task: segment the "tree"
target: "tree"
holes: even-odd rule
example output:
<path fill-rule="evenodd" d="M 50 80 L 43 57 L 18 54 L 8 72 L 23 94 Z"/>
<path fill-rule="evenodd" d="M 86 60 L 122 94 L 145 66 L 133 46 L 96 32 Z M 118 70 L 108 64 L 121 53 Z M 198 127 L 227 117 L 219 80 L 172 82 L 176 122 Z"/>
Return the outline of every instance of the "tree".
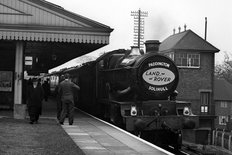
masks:
<path fill-rule="evenodd" d="M 229 56 L 229 54 L 225 52 L 224 60 L 222 64 L 217 64 L 215 67 L 215 76 L 218 78 L 223 78 L 227 80 L 228 82 L 232 83 L 232 57 L 231 59 L 232 55 L 230 54 Z"/>

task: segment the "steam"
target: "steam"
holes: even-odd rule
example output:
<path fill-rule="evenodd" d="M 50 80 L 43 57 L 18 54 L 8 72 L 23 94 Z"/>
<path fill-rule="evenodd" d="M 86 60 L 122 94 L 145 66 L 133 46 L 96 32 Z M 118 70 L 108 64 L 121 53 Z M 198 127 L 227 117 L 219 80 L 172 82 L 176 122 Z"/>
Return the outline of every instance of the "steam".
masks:
<path fill-rule="evenodd" d="M 162 40 L 168 36 L 171 35 L 172 29 L 170 26 L 171 21 L 170 20 L 168 21 L 164 19 L 169 19 L 163 16 L 165 15 L 159 15 L 157 16 L 153 16 L 149 17 L 149 22 L 148 20 L 145 24 L 145 40 L 154 40 L 152 39 L 158 40 Z"/>

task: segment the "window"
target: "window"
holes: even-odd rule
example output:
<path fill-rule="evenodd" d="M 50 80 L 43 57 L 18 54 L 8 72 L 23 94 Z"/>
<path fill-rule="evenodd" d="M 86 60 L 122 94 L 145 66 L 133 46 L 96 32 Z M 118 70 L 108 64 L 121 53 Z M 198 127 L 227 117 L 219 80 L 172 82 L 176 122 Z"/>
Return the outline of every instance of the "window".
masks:
<path fill-rule="evenodd" d="M 227 102 L 223 101 L 222 100 L 220 106 L 221 104 L 221 108 L 227 108 Z"/>
<path fill-rule="evenodd" d="M 200 102 L 201 104 L 200 109 L 200 113 L 204 115 L 208 114 L 209 112 L 210 97 L 210 92 L 204 91 L 205 92 L 200 92 Z"/>
<path fill-rule="evenodd" d="M 167 53 L 166 56 L 170 57 L 174 62 L 174 52 L 171 53 Z"/>
<path fill-rule="evenodd" d="M 176 56 L 175 61 L 177 65 L 177 66 L 182 67 L 183 66 L 187 66 L 187 53 L 177 53 Z"/>
<path fill-rule="evenodd" d="M 219 116 L 219 125 L 226 125 L 226 122 L 228 122 L 228 117 L 226 116 Z"/>
<path fill-rule="evenodd" d="M 208 106 L 201 106 L 201 113 L 203 113 L 207 114 L 208 112 Z"/>
<path fill-rule="evenodd" d="M 200 54 L 186 53 L 176 53 L 175 56 L 175 61 L 177 66 L 180 67 L 196 68 L 199 68 L 200 66 Z"/>

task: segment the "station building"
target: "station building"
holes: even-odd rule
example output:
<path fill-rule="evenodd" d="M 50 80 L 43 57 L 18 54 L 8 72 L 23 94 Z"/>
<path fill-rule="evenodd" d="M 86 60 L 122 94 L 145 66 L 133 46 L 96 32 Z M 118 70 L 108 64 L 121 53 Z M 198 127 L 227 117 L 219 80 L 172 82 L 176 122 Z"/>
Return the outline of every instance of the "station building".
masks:
<path fill-rule="evenodd" d="M 91 52 L 108 44 L 110 35 L 113 29 L 108 26 L 87 18 L 68 11 L 61 7 L 43 0 L 0 0 L 0 81 L 0 108 L 7 108 L 14 109 L 14 116 L 18 118 L 22 117 L 23 107 L 24 109 L 23 98 L 24 94 L 23 87 L 24 72 L 30 75 L 38 75 L 41 73 L 47 73 L 49 69 L 56 67 L 72 59 Z M 215 115 L 214 90 L 214 62 L 215 54 L 220 51 L 208 42 L 189 29 L 175 34 L 170 36 L 161 43 L 159 48 L 159 52 L 166 54 L 174 60 L 179 68 L 180 80 L 177 89 L 179 93 L 177 99 L 191 102 L 194 114 L 201 116 L 203 128 L 208 117 Z"/>
<path fill-rule="evenodd" d="M 170 36 L 161 43 L 159 48 L 159 52 L 164 54 L 168 56 L 174 60 L 179 69 L 179 83 L 177 88 L 178 94 L 177 99 L 191 102 L 193 112 L 195 115 L 199 115 L 199 127 L 205 127 L 214 128 L 215 111 L 214 94 L 214 75 L 215 57 L 215 53 L 219 52 L 219 50 L 211 44 L 192 31 L 190 30 L 185 30 L 185 31 L 174 34 Z"/>
<path fill-rule="evenodd" d="M 215 87 L 214 89 L 215 95 L 214 94 L 215 106 L 215 115 L 218 116 L 215 120 L 215 128 L 228 130 L 232 130 L 232 92 L 232 84 L 227 81 L 224 79 L 215 79 L 214 83 Z"/>
<path fill-rule="evenodd" d="M 14 109 L 14 118 L 24 118 L 25 104 L 23 104 L 24 86 L 24 74 L 25 72 L 30 75 L 38 75 L 41 73 L 47 73 L 49 69 L 51 69 L 77 57 L 91 52 L 109 44 L 110 33 L 114 30 L 110 27 L 95 21 L 68 11 L 61 7 L 43 0 L 0 0 L 0 108 L 7 108 Z"/>

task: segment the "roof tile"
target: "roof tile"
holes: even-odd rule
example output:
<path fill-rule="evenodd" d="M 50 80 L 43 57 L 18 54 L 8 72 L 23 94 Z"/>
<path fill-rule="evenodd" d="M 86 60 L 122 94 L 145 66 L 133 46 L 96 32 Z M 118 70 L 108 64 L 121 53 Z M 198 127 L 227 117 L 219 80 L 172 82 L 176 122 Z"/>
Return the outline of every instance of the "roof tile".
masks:
<path fill-rule="evenodd" d="M 187 30 L 170 36 L 161 43 L 159 50 L 160 52 L 164 52 L 170 50 L 195 50 L 209 52 L 219 52 L 219 49 L 218 49 L 202 38 L 192 31 L 191 30 Z"/>

